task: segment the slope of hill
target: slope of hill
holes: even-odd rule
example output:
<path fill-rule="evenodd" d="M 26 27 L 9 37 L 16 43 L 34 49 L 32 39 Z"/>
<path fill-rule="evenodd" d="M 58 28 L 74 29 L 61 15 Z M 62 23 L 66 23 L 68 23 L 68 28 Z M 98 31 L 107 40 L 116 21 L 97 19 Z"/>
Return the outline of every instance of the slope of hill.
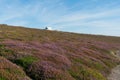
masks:
<path fill-rule="evenodd" d="M 10 26 L 4 25 L 0 25 L 0 60 L 1 58 L 0 65 L 0 80 L 52 80 L 107 80 L 108 73 L 109 75 L 111 70 L 111 69 L 120 64 L 120 60 L 117 58 L 116 54 L 120 49 L 120 37 L 103 36 L 79 34 L 63 32 L 34 29 L 19 27 Z"/>

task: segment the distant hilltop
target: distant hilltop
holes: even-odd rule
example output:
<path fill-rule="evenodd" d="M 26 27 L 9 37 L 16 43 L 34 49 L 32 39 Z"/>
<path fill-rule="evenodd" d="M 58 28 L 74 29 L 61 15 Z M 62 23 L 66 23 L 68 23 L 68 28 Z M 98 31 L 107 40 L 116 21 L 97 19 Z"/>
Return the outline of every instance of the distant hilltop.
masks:
<path fill-rule="evenodd" d="M 6 24 L 0 24 L 0 25 L 7 26 L 9 25 Z"/>

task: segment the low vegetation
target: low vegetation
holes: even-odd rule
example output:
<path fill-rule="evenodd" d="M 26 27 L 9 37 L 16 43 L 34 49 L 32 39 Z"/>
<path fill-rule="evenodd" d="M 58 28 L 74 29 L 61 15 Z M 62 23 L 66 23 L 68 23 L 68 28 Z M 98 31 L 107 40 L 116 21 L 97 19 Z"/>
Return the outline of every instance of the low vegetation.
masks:
<path fill-rule="evenodd" d="M 83 34 L 70 33 L 57 31 L 50 31 L 44 30 L 34 29 L 19 27 L 10 26 L 4 25 L 0 25 L 0 80 L 52 80 L 107 80 L 106 76 L 107 77 L 111 70 L 113 68 L 117 65 L 120 64 L 120 61 L 116 58 L 115 54 L 111 53 L 120 50 L 120 37 L 102 36 Z"/>

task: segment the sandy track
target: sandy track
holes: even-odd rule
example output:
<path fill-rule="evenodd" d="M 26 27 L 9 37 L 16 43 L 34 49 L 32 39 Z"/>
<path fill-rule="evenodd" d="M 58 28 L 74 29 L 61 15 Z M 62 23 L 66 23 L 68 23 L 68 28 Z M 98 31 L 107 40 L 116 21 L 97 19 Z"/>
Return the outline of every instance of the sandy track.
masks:
<path fill-rule="evenodd" d="M 118 65 L 118 66 L 114 68 L 108 78 L 108 80 L 120 80 L 120 65 Z"/>
<path fill-rule="evenodd" d="M 120 65 L 119 65 L 112 70 L 110 75 L 108 76 L 108 80 L 120 80 Z M 117 56 L 120 60 L 120 51 L 118 51 Z"/>

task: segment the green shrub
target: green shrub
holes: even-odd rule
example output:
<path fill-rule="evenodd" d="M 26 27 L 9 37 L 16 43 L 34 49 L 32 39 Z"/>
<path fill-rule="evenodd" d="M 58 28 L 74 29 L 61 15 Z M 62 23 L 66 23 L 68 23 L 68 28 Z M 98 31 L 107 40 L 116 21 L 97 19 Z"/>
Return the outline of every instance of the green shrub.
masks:
<path fill-rule="evenodd" d="M 2 56 L 6 57 L 14 53 L 13 51 L 5 48 L 5 45 L 1 44 L 0 45 L 0 56 Z"/>
<path fill-rule="evenodd" d="M 23 67 L 23 68 L 27 68 L 29 65 L 38 60 L 38 59 L 32 56 L 27 56 L 22 58 L 21 58 L 14 61 L 15 63 Z"/>
<path fill-rule="evenodd" d="M 0 80 L 8 80 L 4 77 L 0 76 Z"/>
<path fill-rule="evenodd" d="M 106 79 L 101 73 L 94 69 L 90 69 L 90 68 L 87 70 L 89 73 L 90 74 L 95 78 L 97 79 L 95 80 L 106 80 Z"/>
<path fill-rule="evenodd" d="M 73 66 L 72 69 L 69 70 L 69 72 L 71 75 L 71 76 L 77 80 L 91 80 L 90 76 L 92 75 L 88 72 L 86 67 L 82 66 Z"/>

